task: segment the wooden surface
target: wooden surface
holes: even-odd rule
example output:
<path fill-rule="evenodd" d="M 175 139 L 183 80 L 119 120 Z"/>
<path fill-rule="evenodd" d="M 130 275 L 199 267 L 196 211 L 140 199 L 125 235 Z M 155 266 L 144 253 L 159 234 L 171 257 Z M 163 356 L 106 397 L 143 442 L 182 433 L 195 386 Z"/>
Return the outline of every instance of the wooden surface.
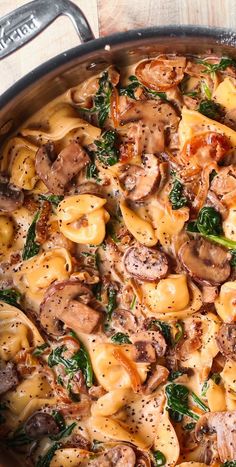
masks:
<path fill-rule="evenodd" d="M 236 30 L 236 0 L 73 0 L 83 10 L 96 36 L 109 34 L 134 28 L 170 24 L 195 24 L 224 27 L 229 27 Z M 18 79 L 37 66 L 52 57 L 70 48 L 79 44 L 79 40 L 71 22 L 67 17 L 60 17 L 45 31 L 31 42 L 9 57 L 1 61 L 0 95 Z M 27 0 L 0 0 L 0 16 L 24 4 Z"/>

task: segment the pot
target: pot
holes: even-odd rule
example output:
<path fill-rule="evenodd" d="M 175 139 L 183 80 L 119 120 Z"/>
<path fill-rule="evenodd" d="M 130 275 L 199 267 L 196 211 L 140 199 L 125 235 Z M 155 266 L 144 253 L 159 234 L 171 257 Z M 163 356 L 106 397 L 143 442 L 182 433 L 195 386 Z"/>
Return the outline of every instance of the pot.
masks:
<path fill-rule="evenodd" d="M 83 13 L 78 7 L 68 0 L 34 0 L 0 19 L 0 60 L 12 53 L 31 40 L 59 16 L 65 14 L 71 19 L 83 44 L 69 50 L 53 58 L 40 66 L 21 79 L 0 97 L 0 143 L 21 124 L 34 113 L 50 101 L 70 88 L 102 70 L 113 63 L 119 66 L 131 64 L 148 56 L 152 57 L 160 53 L 198 54 L 211 53 L 236 57 L 236 33 L 226 29 L 210 28 L 198 26 L 167 26 L 147 28 L 123 32 L 96 40 Z M 8 453 L 4 454 L 1 448 L 0 461 L 1 467 L 7 467 L 16 466 L 17 460 L 11 460 Z"/>

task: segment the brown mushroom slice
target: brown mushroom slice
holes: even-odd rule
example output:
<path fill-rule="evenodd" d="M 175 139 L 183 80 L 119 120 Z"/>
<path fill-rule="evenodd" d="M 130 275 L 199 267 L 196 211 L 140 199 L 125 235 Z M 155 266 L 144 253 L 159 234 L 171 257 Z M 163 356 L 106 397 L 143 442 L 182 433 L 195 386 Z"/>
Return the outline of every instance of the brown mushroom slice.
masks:
<path fill-rule="evenodd" d="M 150 330 L 146 331 L 142 331 L 134 333 L 130 338 L 133 344 L 136 346 L 137 350 L 140 345 L 140 343 L 144 349 L 144 343 L 147 343 L 152 345 L 152 346 L 155 350 L 157 356 L 160 357 L 164 356 L 167 347 L 166 342 L 163 336 L 159 330 L 155 331 Z M 149 350 L 149 356 L 150 356 L 154 355 L 150 352 L 150 347 Z M 147 352 L 147 356 L 148 358 L 148 354 Z M 146 349 L 148 349 L 147 346 Z M 154 361 L 157 359 L 153 360 Z"/>
<path fill-rule="evenodd" d="M 138 201 L 142 200 L 151 194 L 152 194 L 156 187 L 160 178 L 158 159 L 152 154 L 145 154 L 143 157 L 143 167 L 135 165 L 129 165 L 124 167 L 122 175 L 119 178 L 122 187 L 125 192 L 126 198 L 132 201 Z"/>
<path fill-rule="evenodd" d="M 130 275 L 140 280 L 149 282 L 158 280 L 166 276 L 168 272 L 168 263 L 166 255 L 162 252 L 155 248 L 150 248 L 140 245 L 140 246 L 128 248 L 123 257 L 123 262 L 126 272 Z"/>
<path fill-rule="evenodd" d="M 192 278 L 199 282 L 212 285 L 218 285 L 226 281 L 229 276 L 231 271 L 230 262 L 230 253 L 222 247 L 216 244 L 210 242 L 202 238 L 188 241 L 183 244 L 179 250 L 179 257 L 181 262 Z"/>
<path fill-rule="evenodd" d="M 139 63 L 135 69 L 135 73 L 141 83 L 150 88 L 156 91 L 164 91 L 178 85 L 179 82 L 183 79 L 184 75 L 184 70 L 186 63 L 186 57 L 171 57 L 161 56 L 154 59 L 145 60 Z"/>
<path fill-rule="evenodd" d="M 236 190 L 236 167 L 232 165 L 228 165 L 230 166 L 220 168 L 219 172 L 218 173 L 213 179 L 211 183 L 211 190 L 218 196 L 223 196 L 229 194 L 234 191 Z"/>
<path fill-rule="evenodd" d="M 169 375 L 169 372 L 167 368 L 161 365 L 156 365 L 155 369 L 150 375 L 145 383 L 144 387 L 143 388 L 143 393 L 147 395 L 148 395 L 155 391 L 162 383 L 166 382 Z"/>
<path fill-rule="evenodd" d="M 128 310 L 119 308 L 112 313 L 112 319 L 111 321 L 112 327 L 121 332 L 124 332 L 135 333 L 137 328 L 137 322 L 136 318 L 132 312 Z"/>
<path fill-rule="evenodd" d="M 0 211 L 8 212 L 12 212 L 16 210 L 22 206 L 24 200 L 24 196 L 23 191 L 8 181 L 7 178 L 0 175 Z"/>
<path fill-rule="evenodd" d="M 214 412 L 205 414 L 201 416 L 196 425 L 195 432 L 196 439 L 201 442 L 205 436 L 216 435 L 217 446 L 218 452 L 221 462 L 223 462 L 236 459 L 236 411 L 228 411 L 226 412 Z"/>
<path fill-rule="evenodd" d="M 136 456 L 134 450 L 130 446 L 121 444 L 116 446 L 104 453 L 99 455 L 98 457 L 90 461 L 89 462 L 89 466 L 92 467 L 135 467 L 136 463 Z"/>
<path fill-rule="evenodd" d="M 41 412 L 35 412 L 26 422 L 24 425 L 24 429 L 26 434 L 29 438 L 33 440 L 42 438 L 49 435 L 55 435 L 60 431 L 58 426 L 53 416 L 47 413 Z"/>
<path fill-rule="evenodd" d="M 13 362 L 9 362 L 7 363 L 3 362 L 1 363 L 0 372 L 0 395 L 3 394 L 9 390 L 13 389 L 19 382 L 19 381 L 15 364 Z"/>
<path fill-rule="evenodd" d="M 168 133 L 168 140 L 175 140 L 177 134 L 179 119 L 174 108 L 167 102 L 152 100 L 142 101 L 134 101 L 121 115 L 119 132 L 125 143 L 131 143 L 136 144 L 137 153 L 155 154 L 164 151 L 165 145 L 169 145 L 169 141 L 165 141 Z"/>
<path fill-rule="evenodd" d="M 88 288 L 81 284 L 81 282 L 76 279 L 69 279 L 71 280 L 54 283 L 50 286 L 46 293 L 45 298 L 40 307 L 40 320 L 41 324 L 47 333 L 53 336 L 57 336 L 63 334 L 63 328 L 62 323 L 76 332 L 81 332 L 87 334 L 89 334 L 96 331 L 101 319 L 101 314 L 81 301 L 85 295 L 89 301 L 92 297 L 92 293 Z"/>
<path fill-rule="evenodd" d="M 236 324 L 229 324 L 223 323 L 216 338 L 217 344 L 220 351 L 225 357 L 230 359 L 236 361 Z"/>
<path fill-rule="evenodd" d="M 35 166 L 36 171 L 39 177 L 45 184 L 52 194 L 63 195 L 66 187 L 73 177 L 79 173 L 90 161 L 89 156 L 79 143 L 73 141 L 60 152 L 55 160 L 55 149 L 53 143 L 48 143 L 42 146 L 36 153 Z"/>

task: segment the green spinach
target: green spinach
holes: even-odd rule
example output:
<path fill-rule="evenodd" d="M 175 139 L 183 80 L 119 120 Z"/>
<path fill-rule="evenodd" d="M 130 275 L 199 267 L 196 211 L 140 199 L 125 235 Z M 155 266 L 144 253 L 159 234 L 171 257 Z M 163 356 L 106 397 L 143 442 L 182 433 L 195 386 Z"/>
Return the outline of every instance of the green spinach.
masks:
<path fill-rule="evenodd" d="M 113 87 L 109 79 L 108 71 L 105 71 L 99 79 L 99 86 L 97 91 L 93 99 L 93 104 L 92 108 L 81 108 L 82 111 L 93 114 L 94 113 L 98 114 L 97 115 L 99 127 L 103 127 L 106 120 L 109 115 L 110 109 L 111 99 Z"/>
<path fill-rule="evenodd" d="M 113 286 L 110 286 L 108 289 L 108 303 L 106 309 L 107 315 L 107 319 L 110 320 L 113 312 L 116 309 L 117 305 L 117 301 L 116 299 L 117 293 Z"/>
<path fill-rule="evenodd" d="M 195 393 L 191 391 L 185 386 L 180 384 L 175 383 L 171 383 L 166 386 L 165 391 L 166 392 L 168 409 L 170 410 L 170 415 L 174 417 L 175 421 L 178 417 L 180 422 L 185 414 L 196 421 L 199 419 L 199 415 L 189 409 L 189 397 L 191 397 L 194 403 L 204 411 L 208 411 L 208 408 Z M 180 415 L 180 417 L 177 416 Z"/>
<path fill-rule="evenodd" d="M 187 205 L 188 204 L 188 200 L 187 199 L 183 194 L 184 187 L 182 183 L 177 179 L 175 179 L 171 190 L 169 194 L 169 199 L 171 203 L 172 207 L 173 210 L 177 210 Z"/>
<path fill-rule="evenodd" d="M 120 95 L 126 95 L 132 99 L 136 99 L 135 96 L 135 92 L 139 86 L 140 87 L 144 90 L 144 91 L 153 96 L 158 97 L 163 100 L 167 100 L 167 96 L 166 93 L 162 92 L 155 91 L 143 85 L 134 74 L 129 77 L 130 84 L 128 84 L 128 86 L 124 88 L 120 88 L 119 93 L 120 91 Z"/>
<path fill-rule="evenodd" d="M 36 347 L 32 353 L 32 355 L 36 356 L 37 357 L 42 355 L 47 348 L 49 348 L 49 344 L 45 343 L 41 345 Z"/>
<path fill-rule="evenodd" d="M 8 304 L 17 308 L 21 309 L 20 303 L 21 299 L 21 293 L 14 289 L 3 289 L 5 290 L 0 290 L 0 300 Z"/>
<path fill-rule="evenodd" d="M 200 103 L 198 110 L 200 113 L 206 116 L 211 119 L 218 120 L 220 119 L 222 111 L 221 110 L 221 106 L 215 102 L 211 100 L 207 99 L 208 100 L 202 100 Z"/>
<path fill-rule="evenodd" d="M 50 464 L 57 449 L 58 450 L 60 447 L 60 443 L 54 443 L 48 450 L 45 455 L 40 457 L 37 462 L 35 467 L 50 467 Z"/>
<path fill-rule="evenodd" d="M 29 228 L 27 235 L 25 244 L 23 250 L 22 256 L 23 260 L 27 260 L 34 256 L 38 254 L 40 249 L 40 245 L 35 241 L 36 235 L 36 224 L 39 217 L 40 212 L 38 211 L 34 217 L 34 218 Z"/>
<path fill-rule="evenodd" d="M 205 73 L 213 73 L 221 71 L 225 71 L 228 66 L 231 66 L 236 67 L 236 63 L 234 59 L 228 57 L 224 57 L 222 58 L 221 58 L 220 62 L 215 64 L 212 64 L 204 60 L 200 59 L 197 60 L 197 62 L 205 66 L 206 68 Z"/>
<path fill-rule="evenodd" d="M 131 344 L 131 342 L 128 335 L 121 332 L 118 332 L 111 337 L 111 341 L 114 343 L 119 344 Z"/>
<path fill-rule="evenodd" d="M 106 130 L 102 135 L 100 139 L 94 142 L 97 147 L 97 150 L 93 152 L 97 158 L 100 162 L 106 166 L 111 166 L 117 163 L 119 159 L 119 152 L 117 148 L 116 149 L 117 136 L 116 132 L 113 130 Z"/>
<path fill-rule="evenodd" d="M 166 463 L 166 458 L 165 456 L 161 451 L 157 450 L 156 451 L 152 451 L 152 454 L 154 459 L 155 467 L 157 467 L 164 466 Z"/>
<path fill-rule="evenodd" d="M 63 200 L 64 197 L 62 196 L 50 194 L 50 195 L 41 194 L 39 198 L 44 201 L 48 201 L 52 204 L 57 207 L 59 203 Z"/>

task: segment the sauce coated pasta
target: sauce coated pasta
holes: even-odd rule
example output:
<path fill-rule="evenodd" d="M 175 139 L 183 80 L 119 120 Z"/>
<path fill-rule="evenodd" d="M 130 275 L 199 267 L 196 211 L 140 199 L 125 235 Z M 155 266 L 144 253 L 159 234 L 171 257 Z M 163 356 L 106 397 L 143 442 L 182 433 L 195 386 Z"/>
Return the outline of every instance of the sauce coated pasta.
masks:
<path fill-rule="evenodd" d="M 158 467 L 162 466 L 203 467 L 208 465 L 230 467 L 236 465 L 236 162 L 236 62 L 228 57 L 191 57 L 161 55 L 119 70 L 113 66 L 70 89 L 28 120 L 0 148 L 0 440 L 2 448 L 13 454 L 21 466 L 42 467 Z"/>

